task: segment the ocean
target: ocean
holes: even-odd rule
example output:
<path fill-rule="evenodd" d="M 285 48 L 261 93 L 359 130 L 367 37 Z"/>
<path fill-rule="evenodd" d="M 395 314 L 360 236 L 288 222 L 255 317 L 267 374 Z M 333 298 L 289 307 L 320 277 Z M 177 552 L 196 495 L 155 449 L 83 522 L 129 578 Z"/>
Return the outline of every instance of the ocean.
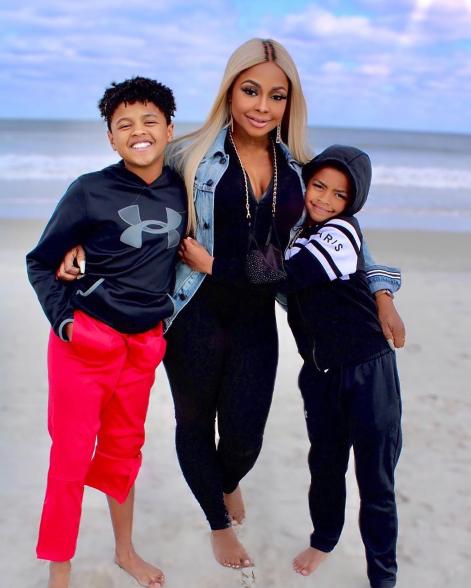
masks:
<path fill-rule="evenodd" d="M 309 127 L 309 142 L 316 152 L 333 143 L 351 144 L 366 150 L 371 156 L 373 167 L 373 182 L 367 204 L 359 216 L 360 223 L 367 228 L 411 229 L 471 232 L 471 135 L 378 130 L 330 128 L 315 128 Z M 99 121 L 0 120 L 0 218 L 32 218 L 47 219 L 70 182 L 80 174 L 101 168 L 118 160 L 107 142 L 105 125 Z M 181 123 L 176 125 L 177 136 L 197 126 Z"/>

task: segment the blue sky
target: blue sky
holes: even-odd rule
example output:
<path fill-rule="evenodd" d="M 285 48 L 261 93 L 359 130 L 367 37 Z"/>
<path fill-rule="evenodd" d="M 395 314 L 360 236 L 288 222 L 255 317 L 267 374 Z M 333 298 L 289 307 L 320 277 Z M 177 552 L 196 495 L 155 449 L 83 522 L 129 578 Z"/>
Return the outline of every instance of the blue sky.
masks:
<path fill-rule="evenodd" d="M 0 11 L 0 118 L 97 118 L 96 103 L 108 83 L 138 74 L 156 78 L 173 88 L 177 99 L 177 121 L 199 121 L 204 119 L 215 95 L 228 56 L 242 41 L 255 36 L 275 38 L 286 46 L 298 65 L 309 108 L 310 125 L 411 129 L 471 133 L 471 0 L 328 0 L 320 2 L 297 0 L 236 0 L 230 3 L 219 0 L 38 0 L 22 3 L 12 0 L 2 0 Z"/>

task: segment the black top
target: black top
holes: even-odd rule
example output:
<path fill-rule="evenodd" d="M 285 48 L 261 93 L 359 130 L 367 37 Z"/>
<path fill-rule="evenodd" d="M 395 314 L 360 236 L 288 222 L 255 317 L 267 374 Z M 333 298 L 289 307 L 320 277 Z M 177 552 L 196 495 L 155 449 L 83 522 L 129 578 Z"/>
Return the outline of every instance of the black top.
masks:
<path fill-rule="evenodd" d="M 244 263 L 249 241 L 249 231 L 252 230 L 259 245 L 263 245 L 267 238 L 272 218 L 273 180 L 259 202 L 255 197 L 248 179 L 251 218 L 251 228 L 247 219 L 245 189 L 243 174 L 239 161 L 230 140 L 226 137 L 225 150 L 229 157 L 229 165 L 216 187 L 214 201 L 214 223 L 215 221 L 213 278 L 243 287 L 253 287 L 247 280 L 244 269 Z M 300 218 L 303 208 L 303 195 L 298 175 L 289 165 L 282 151 L 277 147 L 278 186 L 275 225 L 280 248 L 283 250 L 288 245 L 290 229 Z"/>
<path fill-rule="evenodd" d="M 371 166 L 367 154 L 351 146 L 332 145 L 306 165 L 303 171 L 304 179 L 308 182 L 316 168 L 334 164 L 351 177 L 351 198 L 346 215 L 331 218 L 321 223 L 309 225 L 309 218 L 285 254 L 285 265 L 288 275 L 288 320 L 296 340 L 300 353 L 306 361 L 313 363 L 321 370 L 340 366 L 357 364 L 389 348 L 378 320 L 375 300 L 369 288 L 364 267 L 363 238 L 358 221 L 349 211 L 361 209 L 367 198 L 371 177 Z"/>
<path fill-rule="evenodd" d="M 136 333 L 148 330 L 173 313 L 173 304 L 168 294 L 174 284 L 174 267 L 179 243 L 186 228 L 186 193 L 181 179 L 166 166 L 161 175 L 150 185 L 128 170 L 122 161 L 103 170 L 83 175 L 73 182 L 57 206 L 37 245 L 27 256 L 28 275 L 46 315 L 56 333 L 61 337 L 64 324 L 73 317 L 73 310 L 77 308 L 123 333 Z M 67 284 L 55 279 L 55 272 L 67 251 L 80 242 L 86 251 L 86 270 L 84 278 Z"/>
<path fill-rule="evenodd" d="M 340 217 L 312 227 L 304 228 L 287 252 L 285 264 L 289 277 L 288 320 L 300 353 L 305 360 L 321 370 L 360 363 L 389 348 L 378 320 L 376 304 L 368 285 L 361 248 L 362 235 L 355 217 Z"/>

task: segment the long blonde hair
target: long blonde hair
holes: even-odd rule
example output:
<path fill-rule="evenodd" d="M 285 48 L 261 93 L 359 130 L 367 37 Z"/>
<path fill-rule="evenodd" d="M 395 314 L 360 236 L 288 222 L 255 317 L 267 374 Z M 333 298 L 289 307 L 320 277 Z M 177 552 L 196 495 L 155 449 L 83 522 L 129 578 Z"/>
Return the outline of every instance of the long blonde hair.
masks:
<path fill-rule="evenodd" d="M 282 140 L 288 147 L 294 158 L 301 162 L 307 162 L 310 158 L 305 135 L 307 116 L 306 104 L 296 66 L 286 49 L 279 43 L 270 39 L 253 38 L 238 47 L 229 58 L 217 96 L 206 120 L 201 128 L 183 136 L 170 144 L 169 154 L 177 170 L 183 176 L 188 196 L 188 232 L 193 233 L 196 227 L 196 217 L 193 200 L 193 188 L 197 169 L 202 159 L 213 143 L 221 129 L 229 125 L 231 114 L 228 99 L 229 92 L 235 80 L 243 71 L 261 63 L 272 61 L 282 69 L 290 82 L 287 107 L 284 115 L 281 128 Z"/>

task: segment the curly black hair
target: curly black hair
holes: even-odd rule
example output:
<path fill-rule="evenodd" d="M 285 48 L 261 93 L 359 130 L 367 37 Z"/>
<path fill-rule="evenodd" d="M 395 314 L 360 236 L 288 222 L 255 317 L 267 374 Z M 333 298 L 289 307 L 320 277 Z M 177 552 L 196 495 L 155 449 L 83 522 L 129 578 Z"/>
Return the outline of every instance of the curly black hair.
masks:
<path fill-rule="evenodd" d="M 146 103 L 150 102 L 159 108 L 164 115 L 169 125 L 176 109 L 175 101 L 172 90 L 166 86 L 152 79 L 137 76 L 119 83 L 113 82 L 106 90 L 98 105 L 101 115 L 105 120 L 110 130 L 112 116 L 121 103 L 132 104 L 136 102 Z"/>

